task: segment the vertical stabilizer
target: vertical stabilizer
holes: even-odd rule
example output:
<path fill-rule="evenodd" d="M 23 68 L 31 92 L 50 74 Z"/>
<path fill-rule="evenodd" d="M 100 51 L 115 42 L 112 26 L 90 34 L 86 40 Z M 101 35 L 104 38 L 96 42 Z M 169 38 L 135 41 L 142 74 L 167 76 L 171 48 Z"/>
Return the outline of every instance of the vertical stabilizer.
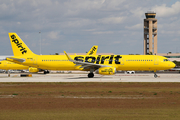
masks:
<path fill-rule="evenodd" d="M 98 45 L 94 45 L 89 51 L 86 55 L 96 55 L 98 47 Z"/>
<path fill-rule="evenodd" d="M 14 56 L 31 55 L 35 54 L 27 47 L 27 46 L 16 33 L 9 33 L 9 36 L 12 48 Z"/>

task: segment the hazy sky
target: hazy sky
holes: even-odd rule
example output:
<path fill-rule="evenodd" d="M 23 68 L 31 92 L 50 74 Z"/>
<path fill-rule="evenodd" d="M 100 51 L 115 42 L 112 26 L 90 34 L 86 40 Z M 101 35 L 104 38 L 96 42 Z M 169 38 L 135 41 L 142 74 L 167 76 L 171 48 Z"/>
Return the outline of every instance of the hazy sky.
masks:
<path fill-rule="evenodd" d="M 42 49 L 42 54 L 48 54 L 61 53 L 65 50 L 66 52 L 81 53 L 88 51 L 94 44 L 99 46 L 98 53 L 106 52 L 120 54 L 143 54 L 143 20 L 145 17 L 145 12 L 150 11 L 155 11 L 158 22 L 158 53 L 162 53 L 173 52 L 173 53 L 180 52 L 180 1 L 174 0 L 0 0 L 0 55 L 13 55 L 8 34 L 8 32 L 16 32 L 31 50 L 36 54 L 40 54 L 40 36 L 39 31 L 41 31 Z"/>

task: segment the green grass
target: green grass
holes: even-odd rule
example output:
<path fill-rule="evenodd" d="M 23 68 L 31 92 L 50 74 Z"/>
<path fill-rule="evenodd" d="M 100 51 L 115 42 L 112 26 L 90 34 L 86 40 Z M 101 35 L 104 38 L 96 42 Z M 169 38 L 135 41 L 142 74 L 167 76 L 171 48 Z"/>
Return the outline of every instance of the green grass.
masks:
<path fill-rule="evenodd" d="M 1 111 L 0 114 L 0 120 L 24 120 L 22 119 L 29 120 L 74 120 L 118 120 L 122 119 L 129 120 L 138 120 L 142 119 L 149 120 L 167 120 L 176 119 L 178 120 L 180 117 L 180 113 L 179 115 L 180 109 L 135 109 L 112 109 L 108 110 L 104 109 L 90 109 L 92 110 L 86 109 L 70 109 L 60 110 L 56 109 L 58 110 L 26 110 L 20 111 L 22 110 L 14 111 Z"/>
<path fill-rule="evenodd" d="M 21 119 L 30 120 L 83 120 L 118 120 L 122 119 L 129 120 L 138 120 L 142 119 L 149 120 L 169 120 L 173 119 L 175 120 L 180 118 L 180 83 L 0 83 L 0 120 L 23 120 Z M 86 99 L 80 97 L 97 97 L 96 99 Z M 12 98 L 5 98 L 10 96 L 8 95 L 16 95 Z M 110 97 L 118 97 L 118 99 L 113 99 Z M 74 97 L 78 97 L 80 98 L 72 98 Z"/>

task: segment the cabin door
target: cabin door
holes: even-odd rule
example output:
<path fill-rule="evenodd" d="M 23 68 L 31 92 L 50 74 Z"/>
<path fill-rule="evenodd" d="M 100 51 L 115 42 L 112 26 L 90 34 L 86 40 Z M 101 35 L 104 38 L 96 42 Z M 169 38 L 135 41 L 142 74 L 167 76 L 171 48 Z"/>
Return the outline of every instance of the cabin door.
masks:
<path fill-rule="evenodd" d="M 124 58 L 121 58 L 120 61 L 120 65 L 124 65 Z"/>
<path fill-rule="evenodd" d="M 6 68 L 7 65 L 7 61 L 4 61 L 4 65 Z"/>
<path fill-rule="evenodd" d="M 159 56 L 155 56 L 154 59 L 154 65 L 158 65 L 159 62 L 158 57 Z"/>
<path fill-rule="evenodd" d="M 37 65 L 37 58 L 39 57 L 33 57 L 33 64 L 36 65 Z"/>

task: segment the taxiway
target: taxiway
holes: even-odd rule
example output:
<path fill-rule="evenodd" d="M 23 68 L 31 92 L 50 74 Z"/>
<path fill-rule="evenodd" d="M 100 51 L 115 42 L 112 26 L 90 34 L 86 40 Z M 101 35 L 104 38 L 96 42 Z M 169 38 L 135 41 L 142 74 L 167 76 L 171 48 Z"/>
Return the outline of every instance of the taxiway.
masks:
<path fill-rule="evenodd" d="M 7 74 L 0 74 L 0 82 L 180 82 L 180 74 L 158 74 L 158 77 L 156 78 L 155 79 L 153 74 L 146 73 L 148 74 L 118 74 L 110 76 L 104 76 L 97 74 L 96 73 L 94 78 L 89 78 L 88 79 L 87 74 L 45 74 L 47 75 L 41 74 L 32 74 L 32 77 L 20 77 L 20 74 L 11 74 L 11 75 L 9 78 Z"/>

